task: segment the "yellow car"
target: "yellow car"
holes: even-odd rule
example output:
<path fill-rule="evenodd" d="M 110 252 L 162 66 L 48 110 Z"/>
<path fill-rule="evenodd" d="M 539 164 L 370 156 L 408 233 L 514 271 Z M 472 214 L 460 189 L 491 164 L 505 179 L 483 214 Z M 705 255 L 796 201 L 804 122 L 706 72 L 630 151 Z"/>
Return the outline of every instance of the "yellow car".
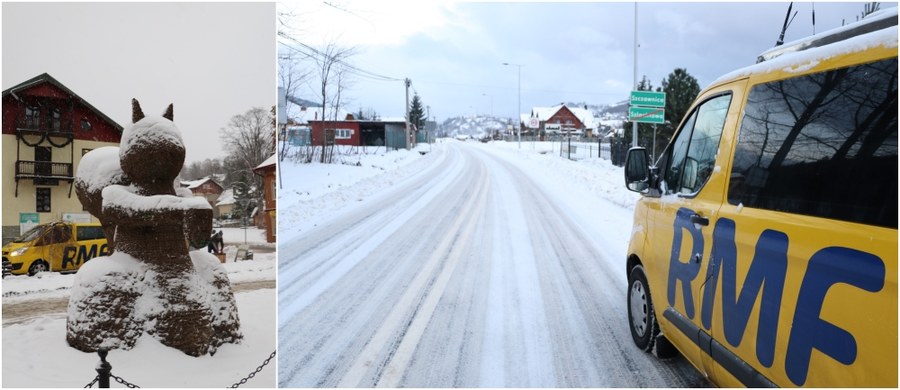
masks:
<path fill-rule="evenodd" d="M 73 272 L 86 262 L 94 257 L 109 255 L 110 251 L 101 224 L 97 223 L 77 223 L 55 222 L 46 224 L 38 225 L 6 245 L 2 249 L 4 268 L 10 270 L 12 274 L 26 274 L 33 275 L 39 272 L 48 271 Z"/>
<path fill-rule="evenodd" d="M 637 347 L 663 355 L 671 354 L 673 346 L 702 373 L 718 386 L 898 387 L 898 137 L 898 49 L 897 8 L 870 15 L 865 20 L 763 53 L 758 63 L 723 76 L 700 93 L 661 157 L 652 165 L 645 148 L 633 148 L 627 153 L 625 169 L 626 187 L 643 194 L 635 207 L 634 224 L 627 255 L 629 327 Z"/>

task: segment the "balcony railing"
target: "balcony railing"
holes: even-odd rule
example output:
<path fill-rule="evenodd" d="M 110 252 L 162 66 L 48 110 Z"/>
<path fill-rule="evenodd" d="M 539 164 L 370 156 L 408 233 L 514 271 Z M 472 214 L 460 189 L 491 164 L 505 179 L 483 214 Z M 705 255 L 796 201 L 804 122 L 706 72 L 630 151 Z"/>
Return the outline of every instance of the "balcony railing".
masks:
<path fill-rule="evenodd" d="M 38 119 L 33 117 L 17 116 L 14 121 L 16 130 L 21 133 L 29 134 L 42 133 L 49 133 L 54 136 L 69 137 L 74 133 L 73 125 L 71 120 L 65 119 L 52 120 L 47 118 Z"/>
<path fill-rule="evenodd" d="M 70 163 L 46 162 L 42 161 L 24 161 L 20 160 L 16 162 L 16 179 L 50 179 L 72 181 L 74 180 L 73 173 L 73 165 Z"/>

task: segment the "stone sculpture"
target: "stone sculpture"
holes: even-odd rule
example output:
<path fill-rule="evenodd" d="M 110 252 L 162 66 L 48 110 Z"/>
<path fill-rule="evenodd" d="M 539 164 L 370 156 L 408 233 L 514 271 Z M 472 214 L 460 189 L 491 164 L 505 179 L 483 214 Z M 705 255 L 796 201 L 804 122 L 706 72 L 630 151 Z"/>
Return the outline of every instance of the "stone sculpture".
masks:
<path fill-rule="evenodd" d="M 77 195 L 88 211 L 102 222 L 113 252 L 110 256 L 93 259 L 81 267 L 76 277 L 68 306 L 67 341 L 74 348 L 88 352 L 96 351 L 100 347 L 130 349 L 141 335 L 148 334 L 165 344 L 193 356 L 212 354 L 224 343 L 238 343 L 241 339 L 237 310 L 227 275 L 216 257 L 196 248 L 203 248 L 211 230 L 212 210 L 205 198 L 178 195 L 173 183 L 183 165 L 185 151 L 180 133 L 173 121 L 173 105 L 169 106 L 163 117 L 145 117 L 137 100 L 132 100 L 132 126 L 123 132 L 120 147 L 99 148 L 84 155 L 74 181 Z"/>

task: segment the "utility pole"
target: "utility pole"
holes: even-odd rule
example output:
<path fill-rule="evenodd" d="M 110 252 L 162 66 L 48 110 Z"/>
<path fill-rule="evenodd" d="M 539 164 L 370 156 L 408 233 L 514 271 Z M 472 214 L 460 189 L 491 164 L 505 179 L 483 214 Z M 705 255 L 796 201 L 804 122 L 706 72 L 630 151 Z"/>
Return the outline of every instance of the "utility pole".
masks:
<path fill-rule="evenodd" d="M 409 150 L 411 149 L 410 133 L 411 135 L 410 122 L 409 89 L 411 85 L 411 80 L 408 78 L 405 79 L 406 95 L 406 114 L 405 119 L 406 129 L 405 133 L 406 141 L 406 149 Z"/>

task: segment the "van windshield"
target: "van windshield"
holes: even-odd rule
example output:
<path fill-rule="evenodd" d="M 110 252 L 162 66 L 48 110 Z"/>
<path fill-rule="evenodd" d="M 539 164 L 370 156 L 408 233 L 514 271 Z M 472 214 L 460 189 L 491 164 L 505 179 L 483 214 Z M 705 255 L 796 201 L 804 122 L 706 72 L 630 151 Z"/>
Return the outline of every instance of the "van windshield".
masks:
<path fill-rule="evenodd" d="M 30 242 L 40 237 L 46 229 L 48 225 L 38 225 L 28 231 L 19 237 L 13 240 L 13 242 L 18 243 Z"/>

